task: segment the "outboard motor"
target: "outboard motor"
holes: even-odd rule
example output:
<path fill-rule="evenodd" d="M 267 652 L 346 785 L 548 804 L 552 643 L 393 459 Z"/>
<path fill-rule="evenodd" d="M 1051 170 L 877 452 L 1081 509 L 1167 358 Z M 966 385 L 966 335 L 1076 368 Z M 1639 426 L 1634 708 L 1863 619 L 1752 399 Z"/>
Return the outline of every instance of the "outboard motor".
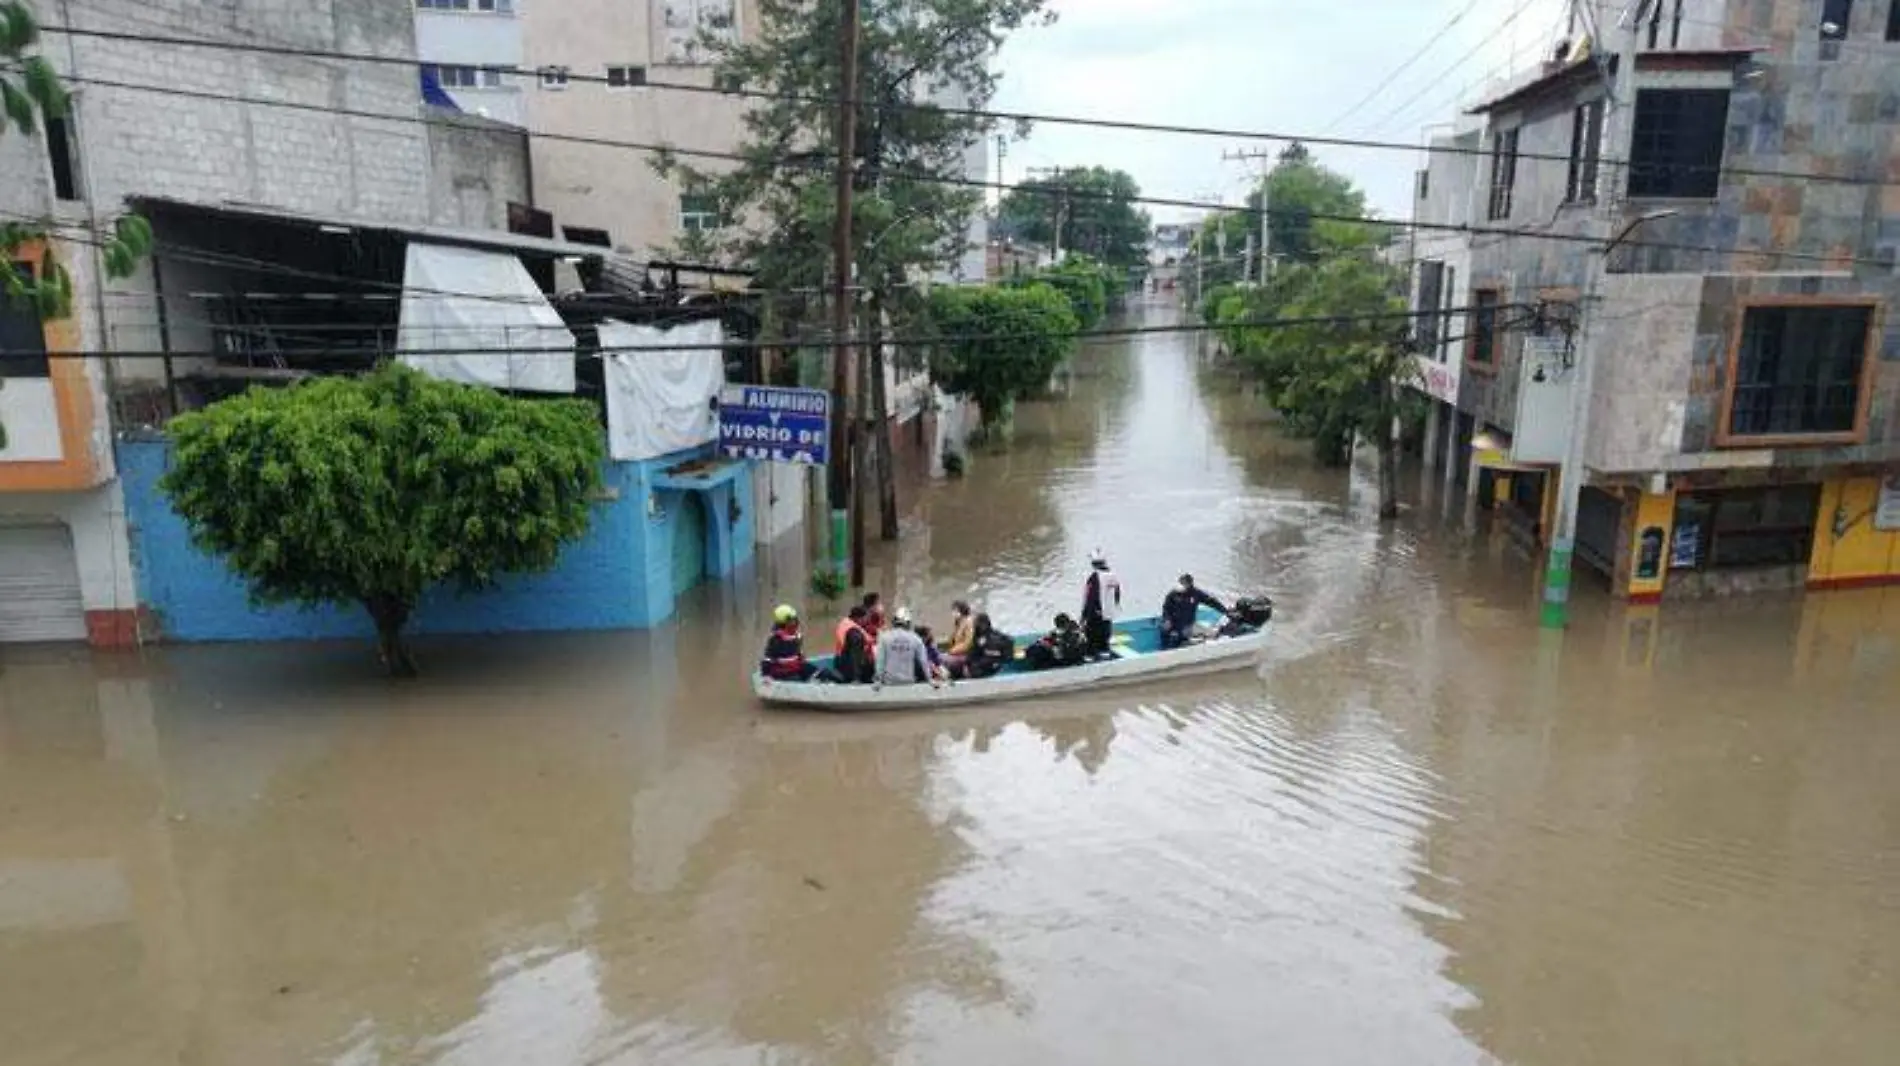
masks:
<path fill-rule="evenodd" d="M 1228 619 L 1219 630 L 1219 635 L 1225 637 L 1237 636 L 1257 632 L 1271 620 L 1273 612 L 1273 602 L 1266 596 L 1240 598 L 1231 605 Z"/>

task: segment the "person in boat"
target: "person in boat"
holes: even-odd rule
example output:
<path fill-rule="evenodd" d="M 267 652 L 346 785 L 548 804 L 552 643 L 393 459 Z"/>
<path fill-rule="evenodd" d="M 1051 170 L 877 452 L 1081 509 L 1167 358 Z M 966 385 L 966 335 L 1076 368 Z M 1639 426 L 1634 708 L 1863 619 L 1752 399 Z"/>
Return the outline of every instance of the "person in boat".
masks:
<path fill-rule="evenodd" d="M 914 630 L 919 640 L 923 643 L 931 669 L 932 678 L 940 681 L 949 679 L 947 658 L 936 644 L 933 631 L 927 626 L 916 626 Z"/>
<path fill-rule="evenodd" d="M 874 645 L 887 625 L 887 620 L 880 593 L 873 591 L 866 593 L 861 603 L 866 616 L 863 625 Z"/>
<path fill-rule="evenodd" d="M 904 685 L 936 682 L 926 648 L 912 627 L 912 617 L 907 609 L 900 607 L 891 615 L 890 626 L 879 635 L 876 650 L 877 667 L 876 682 L 881 685 Z"/>
<path fill-rule="evenodd" d="M 875 646 L 864 625 L 866 610 L 860 605 L 854 605 L 840 622 L 835 633 L 835 649 L 832 665 L 825 679 L 837 683 L 850 684 L 869 683 L 875 679 Z"/>
<path fill-rule="evenodd" d="M 763 675 L 774 680 L 793 682 L 808 682 L 816 675 L 817 669 L 807 659 L 803 650 L 803 638 L 797 611 L 789 605 L 779 605 L 774 612 L 774 627 L 766 642 L 761 659 L 760 670 Z"/>
<path fill-rule="evenodd" d="M 1085 582 L 1085 592 L 1081 626 L 1088 655 L 1105 655 L 1109 653 L 1114 621 L 1119 617 L 1121 601 L 1121 582 L 1109 567 L 1104 551 L 1097 549 L 1091 555 L 1091 570 Z"/>
<path fill-rule="evenodd" d="M 1030 646 L 1025 653 L 1025 659 L 1030 668 L 1039 670 L 1075 666 L 1086 662 L 1091 653 L 1087 638 L 1082 629 L 1072 617 L 1064 613 L 1056 616 L 1053 630 Z"/>
<path fill-rule="evenodd" d="M 972 626 L 972 651 L 961 665 L 959 676 L 967 679 L 978 680 L 998 675 L 1014 661 L 1015 653 L 1014 641 L 1010 636 L 996 629 L 987 614 L 976 614 Z"/>
<path fill-rule="evenodd" d="M 1197 587 L 1191 574 L 1181 574 L 1176 587 L 1165 596 L 1161 610 L 1160 633 L 1161 646 L 1164 650 L 1182 647 L 1192 640 L 1196 626 L 1199 608 L 1205 606 L 1225 616 L 1229 611 L 1218 599 Z"/>
<path fill-rule="evenodd" d="M 975 642 L 975 630 L 974 617 L 971 607 L 966 601 L 958 600 L 952 603 L 953 618 L 948 645 L 944 653 L 944 666 L 953 675 L 960 672 L 972 653 Z"/>

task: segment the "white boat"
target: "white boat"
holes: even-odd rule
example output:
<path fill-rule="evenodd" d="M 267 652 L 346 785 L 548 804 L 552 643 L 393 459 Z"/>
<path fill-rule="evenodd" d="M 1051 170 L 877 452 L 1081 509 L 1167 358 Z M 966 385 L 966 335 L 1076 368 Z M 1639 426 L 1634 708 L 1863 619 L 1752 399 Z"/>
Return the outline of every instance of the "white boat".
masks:
<path fill-rule="evenodd" d="M 934 708 L 1052 696 L 1237 669 L 1255 664 L 1267 642 L 1267 626 L 1231 636 L 1210 635 L 1177 649 L 1161 650 L 1158 617 L 1149 617 L 1117 622 L 1111 646 L 1113 656 L 1074 666 L 1033 671 L 1024 664 L 1020 652 L 1039 637 L 1017 637 L 1018 660 L 1001 673 L 986 679 L 903 685 L 837 684 L 773 680 L 755 672 L 752 682 L 756 696 L 767 705 L 841 711 Z M 812 660 L 821 670 L 830 665 L 827 658 Z"/>

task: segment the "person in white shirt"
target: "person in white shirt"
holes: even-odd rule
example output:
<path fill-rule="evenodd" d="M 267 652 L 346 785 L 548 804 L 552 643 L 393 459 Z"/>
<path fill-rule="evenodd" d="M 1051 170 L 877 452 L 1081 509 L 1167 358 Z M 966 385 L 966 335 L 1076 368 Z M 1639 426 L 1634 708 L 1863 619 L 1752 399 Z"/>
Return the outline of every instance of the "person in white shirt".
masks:
<path fill-rule="evenodd" d="M 890 624 L 878 637 L 876 660 L 877 665 L 876 682 L 881 685 L 905 685 L 929 682 L 936 683 L 925 645 L 913 630 L 913 619 L 908 609 L 900 607 L 891 615 Z"/>
<path fill-rule="evenodd" d="M 1109 653 L 1114 621 L 1119 617 L 1121 601 L 1121 584 L 1118 577 L 1110 569 L 1104 552 L 1098 549 L 1091 554 L 1091 571 L 1085 583 L 1085 598 L 1081 614 L 1082 625 L 1090 657 Z"/>

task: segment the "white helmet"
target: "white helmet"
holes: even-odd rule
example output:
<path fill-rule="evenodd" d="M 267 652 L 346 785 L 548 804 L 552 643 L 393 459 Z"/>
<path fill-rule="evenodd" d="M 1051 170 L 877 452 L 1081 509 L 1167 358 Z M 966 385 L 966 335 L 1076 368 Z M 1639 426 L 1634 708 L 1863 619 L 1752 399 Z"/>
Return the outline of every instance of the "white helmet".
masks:
<path fill-rule="evenodd" d="M 907 607 L 899 606 L 892 615 L 892 623 L 899 628 L 910 628 L 913 622 L 912 614 Z"/>
<path fill-rule="evenodd" d="M 1090 557 L 1090 564 L 1099 566 L 1106 564 L 1107 558 L 1104 550 L 1098 547 L 1091 552 Z"/>

